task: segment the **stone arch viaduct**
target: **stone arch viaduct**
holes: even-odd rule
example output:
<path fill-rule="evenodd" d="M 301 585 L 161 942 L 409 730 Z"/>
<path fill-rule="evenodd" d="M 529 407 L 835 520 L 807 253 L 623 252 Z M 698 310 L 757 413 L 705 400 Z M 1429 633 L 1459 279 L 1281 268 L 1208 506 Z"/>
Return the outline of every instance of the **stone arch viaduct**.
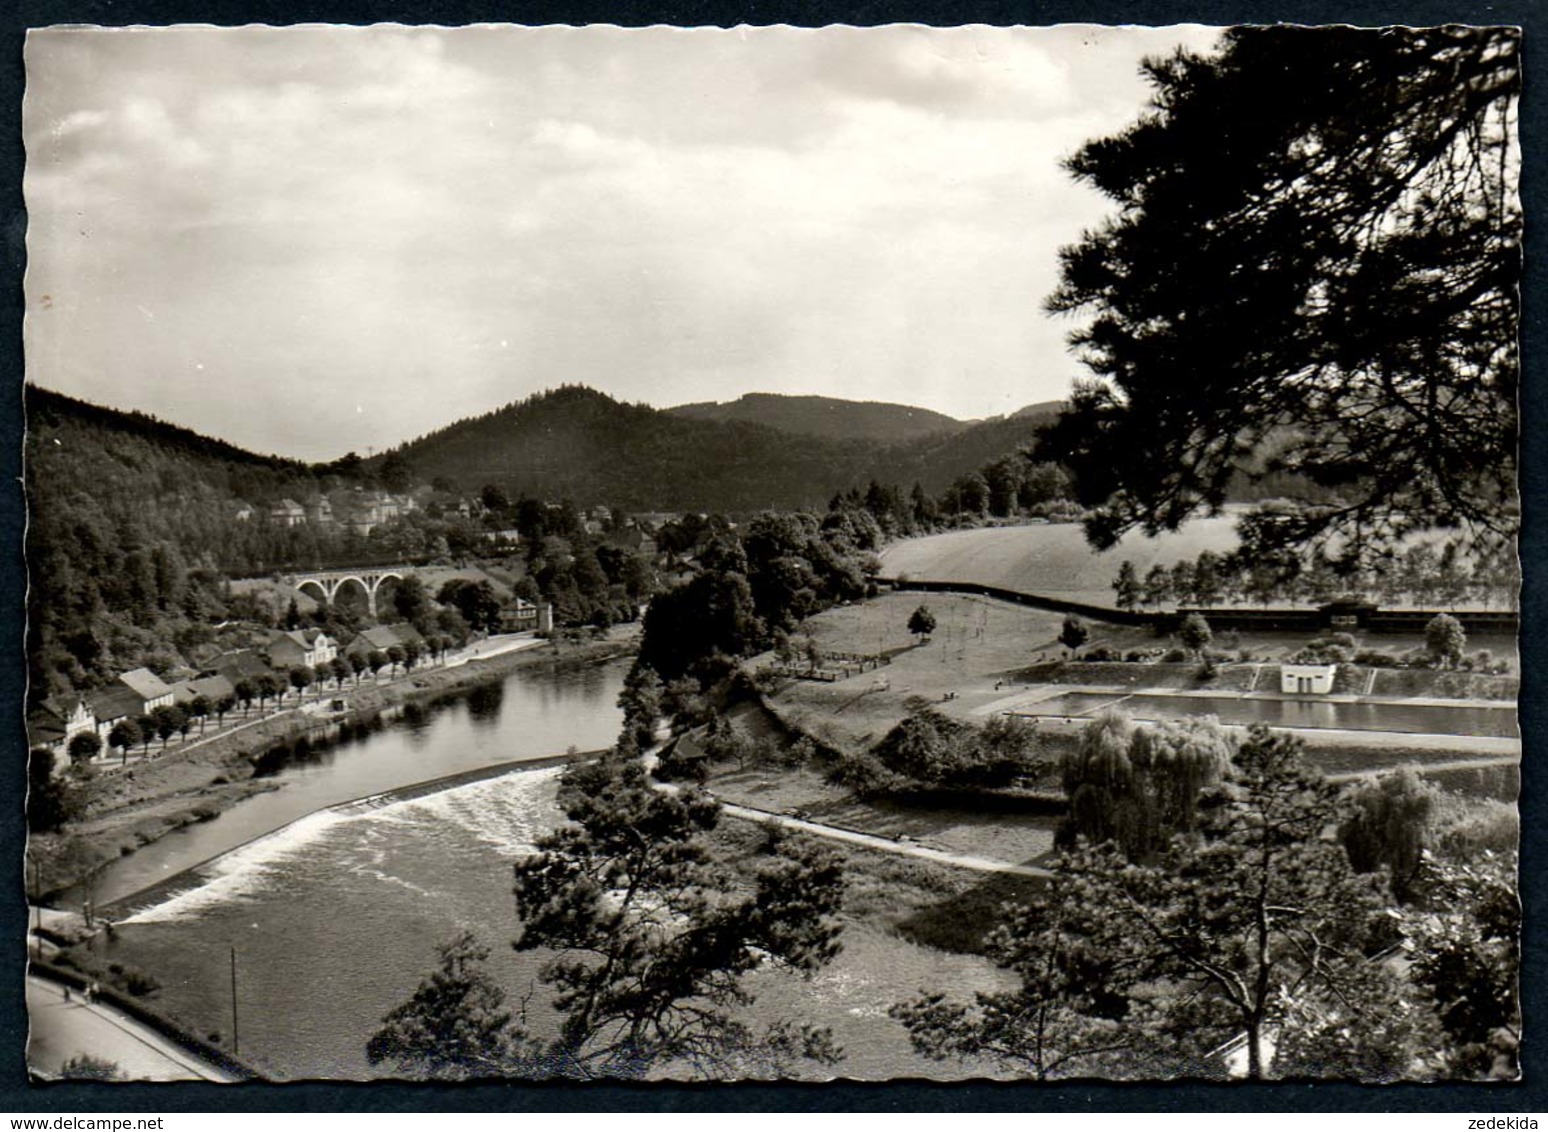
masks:
<path fill-rule="evenodd" d="M 331 605 L 341 589 L 352 582 L 359 585 L 366 595 L 369 614 L 376 618 L 376 597 L 378 589 L 388 579 L 401 580 L 413 572 L 413 568 L 408 566 L 386 566 L 382 567 L 307 571 L 297 572 L 283 576 L 284 583 L 309 596 L 320 596 L 325 603 Z"/>

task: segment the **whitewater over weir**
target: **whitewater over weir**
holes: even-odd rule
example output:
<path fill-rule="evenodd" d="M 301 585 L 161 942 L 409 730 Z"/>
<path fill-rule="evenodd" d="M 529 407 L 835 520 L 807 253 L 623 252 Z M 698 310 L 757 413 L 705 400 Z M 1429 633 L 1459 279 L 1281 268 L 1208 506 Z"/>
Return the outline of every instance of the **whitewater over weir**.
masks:
<path fill-rule="evenodd" d="M 118 922 L 119 926 L 185 921 L 223 903 L 250 901 L 284 883 L 294 864 L 302 857 L 338 851 L 353 841 L 373 847 L 364 859 L 351 864 L 351 871 L 401 886 L 429 900 L 435 896 L 430 890 L 380 871 L 384 844 L 395 830 L 411 830 L 428 824 L 451 823 L 513 860 L 533 851 L 535 839 L 556 826 L 559 815 L 554 803 L 561 766 L 511 770 L 500 776 L 401 801 L 377 796 L 318 811 L 233 850 L 146 894 L 152 900 Z"/>

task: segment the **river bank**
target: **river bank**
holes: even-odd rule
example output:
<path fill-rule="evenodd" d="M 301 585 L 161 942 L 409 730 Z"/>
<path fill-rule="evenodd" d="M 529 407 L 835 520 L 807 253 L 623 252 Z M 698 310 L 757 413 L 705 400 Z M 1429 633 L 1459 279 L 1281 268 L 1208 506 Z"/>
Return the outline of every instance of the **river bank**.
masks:
<path fill-rule="evenodd" d="M 602 640 L 580 644 L 549 643 L 441 668 L 420 669 L 387 683 L 348 688 L 327 698 L 345 701 L 345 712 L 323 719 L 295 710 L 278 713 L 201 741 L 197 739 L 153 759 L 101 770 L 89 787 L 93 795 L 84 818 L 57 834 L 34 834 L 29 838 L 26 876 L 29 898 L 45 900 L 84 882 L 105 865 L 190 825 L 213 820 L 241 801 L 283 786 L 254 769 L 264 754 L 279 751 L 323 727 L 365 725 L 409 704 L 454 696 L 500 680 L 521 669 L 563 670 L 598 664 L 634 652 L 638 637 L 631 626 Z"/>

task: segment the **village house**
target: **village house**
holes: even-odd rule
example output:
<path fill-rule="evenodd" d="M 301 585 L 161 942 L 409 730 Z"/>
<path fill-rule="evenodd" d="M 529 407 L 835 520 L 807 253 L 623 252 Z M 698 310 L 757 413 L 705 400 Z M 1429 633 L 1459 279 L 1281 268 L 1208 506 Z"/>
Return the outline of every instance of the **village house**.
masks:
<path fill-rule="evenodd" d="M 432 491 L 425 497 L 424 506 L 426 513 L 433 517 L 447 517 L 453 515 L 470 520 L 482 511 L 481 504 L 465 496 L 443 491 Z"/>
<path fill-rule="evenodd" d="M 158 675 L 146 668 L 137 668 L 121 674 L 118 678 L 118 683 L 132 691 L 141 702 L 139 714 L 147 714 L 158 707 L 171 705 L 173 701 L 173 691 Z"/>
<path fill-rule="evenodd" d="M 86 697 L 76 694 L 62 695 L 47 698 L 27 719 L 28 742 L 33 747 L 44 747 L 57 753 L 66 750 L 70 741 L 76 734 L 93 730 L 95 723 Z"/>
<path fill-rule="evenodd" d="M 172 686 L 175 704 L 181 707 L 186 707 L 198 697 L 203 696 L 210 706 L 212 712 L 217 704 L 227 697 L 234 699 L 234 683 L 226 677 L 217 675 L 180 682 Z"/>
<path fill-rule="evenodd" d="M 306 522 L 306 516 L 305 509 L 297 502 L 289 498 L 285 498 L 272 505 L 269 509 L 268 516 L 271 523 L 278 526 L 291 527 L 302 525 Z"/>
<path fill-rule="evenodd" d="M 237 500 L 232 503 L 230 513 L 232 520 L 239 522 L 250 522 L 253 518 L 255 512 L 253 506 L 245 501 Z"/>
<path fill-rule="evenodd" d="M 552 605 L 545 602 L 535 604 L 517 596 L 514 600 L 500 611 L 500 631 L 506 633 L 529 631 L 550 632 L 553 626 Z"/>
<path fill-rule="evenodd" d="M 299 666 L 315 668 L 328 663 L 337 655 L 337 642 L 322 631 L 315 629 L 276 631 L 268 644 L 263 647 L 263 653 L 270 667 L 282 671 Z"/>
<path fill-rule="evenodd" d="M 97 733 L 105 742 L 113 727 L 119 722 L 126 719 L 131 720 L 144 713 L 139 695 L 131 689 L 122 685 L 110 685 L 89 694 L 88 705 L 93 717 Z"/>
<path fill-rule="evenodd" d="M 368 535 L 389 516 L 384 513 L 382 492 L 368 491 L 357 487 L 351 490 L 335 492 L 331 498 L 335 520 L 363 537 Z M 391 510 L 391 516 L 396 517 L 398 509 L 394 506 Z"/>
<path fill-rule="evenodd" d="M 424 638 L 407 622 L 391 626 L 377 626 L 362 630 L 342 651 L 345 656 L 358 656 L 363 659 L 373 651 L 385 653 L 394 646 L 403 647 L 412 643 L 423 653 L 425 649 Z"/>
<path fill-rule="evenodd" d="M 245 680 L 251 682 L 262 676 L 273 674 L 270 667 L 259 653 L 249 648 L 221 654 L 208 667 L 205 675 L 219 675 L 225 677 L 233 686 Z"/>
<path fill-rule="evenodd" d="M 57 754 L 62 753 L 66 748 L 67 740 L 63 725 L 50 712 L 34 711 L 28 715 L 26 723 L 27 740 L 30 749 L 44 749 Z"/>
<path fill-rule="evenodd" d="M 307 500 L 304 506 L 307 522 L 317 526 L 328 527 L 334 524 L 333 504 L 326 496 L 316 496 Z"/>

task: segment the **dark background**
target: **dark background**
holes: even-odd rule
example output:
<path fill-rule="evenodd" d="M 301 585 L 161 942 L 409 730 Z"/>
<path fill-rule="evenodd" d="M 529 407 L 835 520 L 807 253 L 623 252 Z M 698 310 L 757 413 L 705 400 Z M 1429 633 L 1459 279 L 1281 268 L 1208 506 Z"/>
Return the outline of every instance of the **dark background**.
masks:
<path fill-rule="evenodd" d="M 1548 1110 L 1547 1057 L 1535 1026 L 1548 1012 L 1548 956 L 1542 945 L 1548 912 L 1541 775 L 1530 766 L 1546 723 L 1543 700 L 1545 580 L 1543 566 L 1548 550 L 1548 454 L 1544 450 L 1548 379 L 1535 368 L 1545 353 L 1545 273 L 1536 235 L 1546 215 L 1541 187 L 1548 165 L 1540 148 L 1548 99 L 1544 91 L 1548 10 L 1527 0 L 1512 3 L 1237 0 L 1046 0 L 890 0 L 798 3 L 785 0 L 559 0 L 507 5 L 471 0 L 3 0 L 0 16 L 0 205 L 5 263 L 0 285 L 0 676 L 4 749 L 14 752 L 0 797 L 0 877 L 0 962 L 0 1113 L 283 1111 L 746 1111 L 1449 1111 L 1507 1115 Z M 28 1085 L 24 1057 L 27 1022 L 23 999 L 26 918 L 21 862 L 24 839 L 23 625 L 25 591 L 21 446 L 22 326 L 26 223 L 22 194 L 23 46 L 27 28 L 60 24 L 289 24 L 306 23 L 453 25 L 480 22 L 710 26 L 786 23 L 796 25 L 1126 23 L 1432 25 L 1450 22 L 1523 26 L 1525 87 L 1521 110 L 1527 261 L 1524 287 L 1521 486 L 1524 498 L 1521 722 L 1524 738 L 1521 891 L 1527 914 L 1522 967 L 1525 1025 L 1523 1082 L 1509 1085 L 1379 1086 L 1283 1083 L 1255 1085 L 962 1084 L 692 1085 L 611 1086 L 343 1084 L 239 1085 Z"/>

